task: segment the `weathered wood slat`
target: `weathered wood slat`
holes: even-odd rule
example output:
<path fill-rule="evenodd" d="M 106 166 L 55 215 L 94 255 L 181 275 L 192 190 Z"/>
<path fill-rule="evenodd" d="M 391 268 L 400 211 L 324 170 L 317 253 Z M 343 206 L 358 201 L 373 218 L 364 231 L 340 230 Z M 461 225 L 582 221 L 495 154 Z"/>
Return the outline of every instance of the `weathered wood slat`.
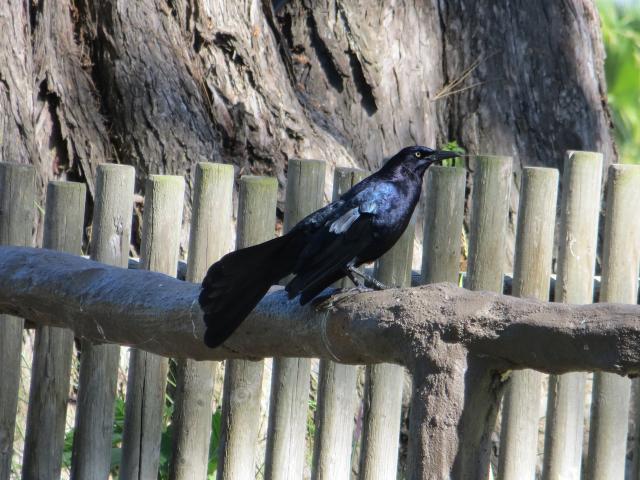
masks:
<path fill-rule="evenodd" d="M 357 395 L 356 389 L 357 367 L 338 363 L 331 360 L 321 359 L 319 365 L 317 409 L 314 420 L 316 427 L 314 442 L 314 450 L 312 464 L 312 480 L 346 480 L 350 479 L 354 420 Z M 355 184 L 364 178 L 365 172 L 360 170 L 339 167 L 334 170 L 333 201 L 338 198 Z M 343 286 L 347 285 L 350 281 L 345 279 L 337 283 Z M 334 360 L 338 359 L 334 356 L 330 356 Z"/>
<path fill-rule="evenodd" d="M 464 288 L 496 292 L 502 292 L 507 261 L 506 254 L 510 191 L 512 182 L 512 158 L 507 156 L 480 156 L 474 159 L 473 184 L 470 219 L 468 269 Z M 471 363 L 467 375 L 474 377 L 466 384 L 467 395 L 465 409 L 462 420 L 461 450 L 460 455 L 462 468 L 455 474 L 463 478 L 481 478 L 489 474 L 490 442 L 483 424 L 494 425 L 499 408 L 488 397 L 501 395 L 501 386 L 493 378 L 494 374 L 482 360 Z M 474 467 L 472 459 L 477 459 Z"/>
<path fill-rule="evenodd" d="M 403 389 L 405 377 L 405 370 L 402 366 L 385 363 L 366 366 L 366 373 L 364 399 L 364 424 L 362 440 L 359 477 L 364 480 L 384 480 L 397 477 L 397 473 Z M 376 264 L 375 277 L 385 285 L 402 288 L 410 285 L 415 225 L 413 221 L 399 240 Z"/>
<path fill-rule="evenodd" d="M 170 469 L 170 480 L 187 480 L 205 478 L 208 466 L 215 371 L 219 363 L 208 361 L 197 361 L 189 359 L 179 359 L 177 368 L 176 393 L 173 421 L 172 458 Z M 196 166 L 195 183 L 186 280 L 190 282 L 200 282 L 209 266 L 231 250 L 234 174 L 233 165 L 210 163 L 201 163 Z"/>
<path fill-rule="evenodd" d="M 575 304 L 587 304 L 593 302 L 593 278 L 596 254 L 598 223 L 601 199 L 602 155 L 598 153 L 572 151 L 567 153 L 562 180 L 561 217 L 559 227 L 559 245 L 557 261 L 557 277 L 554 301 Z M 549 382 L 543 467 L 543 479 L 548 480 L 562 479 L 580 480 L 581 472 L 584 420 L 585 373 L 574 372 L 560 376 L 552 376 Z"/>
<path fill-rule="evenodd" d="M 297 480 L 304 477 L 305 457 L 306 453 L 305 442 L 309 394 L 311 360 L 306 358 L 273 358 L 273 364 L 269 421 L 265 467 L 265 480 Z M 321 207 L 324 202 L 324 181 L 326 164 L 322 161 L 306 160 L 289 160 L 284 222 L 284 232 L 288 232 L 297 223 L 309 214 Z"/>
<path fill-rule="evenodd" d="M 459 276 L 466 181 L 466 170 L 462 168 L 456 168 L 437 166 L 431 166 L 426 174 L 425 219 L 424 227 L 422 264 L 420 284 L 446 282 L 458 283 Z"/>
<path fill-rule="evenodd" d="M 548 300 L 552 261 L 558 187 L 558 172 L 554 169 L 528 167 L 523 169 L 517 228 L 513 288 L 512 295 Z M 503 403 L 502 424 L 500 442 L 498 479 L 502 480 L 535 480 L 536 471 L 540 404 L 542 393 L 542 374 L 531 370 L 513 371 L 507 387 Z"/>
<path fill-rule="evenodd" d="M 457 285 L 459 276 L 461 241 L 463 227 L 466 181 L 466 170 L 459 168 L 450 168 L 435 166 L 429 169 L 426 176 L 426 204 L 423 244 L 422 272 L 419 280 L 420 284 L 427 284 L 439 282 L 449 282 Z M 415 402 L 417 390 L 415 386 L 420 384 L 420 379 L 413 377 L 414 392 L 411 403 Z M 410 427 L 409 449 L 412 450 L 411 443 L 418 441 L 415 436 L 416 428 L 412 432 Z M 417 417 L 414 404 L 412 408 L 414 422 Z M 408 469 L 415 469 L 415 465 L 409 464 Z"/>
<path fill-rule="evenodd" d="M 81 343 L 79 383 L 72 459 L 71 476 L 72 480 L 104 480 L 109 474 L 111 461 L 112 433 L 118 368 L 120 355 L 120 345 L 100 343 L 100 337 L 93 337 L 96 343 L 84 338 Z M 133 167 L 113 164 L 103 164 L 98 167 L 96 183 L 96 199 L 90 248 L 91 258 L 105 264 L 126 268 L 127 264 L 131 232 L 131 225 L 135 171 Z"/>
<path fill-rule="evenodd" d="M 230 480 L 255 478 L 256 448 L 260 416 L 260 406 L 264 365 L 264 361 L 238 360 L 229 360 L 226 364 L 223 396 L 221 441 L 217 476 L 218 480 Z M 275 214 L 277 197 L 277 183 L 276 178 L 249 176 L 241 177 L 239 196 L 237 249 L 243 248 L 269 240 L 274 237 Z"/>
<path fill-rule="evenodd" d="M 64 444 L 67 406 L 69 399 L 70 378 L 74 337 L 71 330 L 54 327 L 43 326 L 36 329 L 34 346 L 28 411 L 22 467 L 22 476 L 23 480 L 55 479 L 60 477 Z M 51 249 L 80 255 L 83 237 L 86 188 L 82 183 L 54 181 L 49 183 L 47 190 L 44 228 L 43 247 Z"/>
<path fill-rule="evenodd" d="M 602 284 L 599 301 L 605 302 L 636 303 L 638 291 L 638 269 L 640 265 L 640 217 L 637 211 L 640 201 L 640 165 L 611 165 L 608 172 L 603 254 Z M 597 480 L 622 479 L 625 475 L 625 467 L 631 385 L 630 379 L 613 374 L 596 372 L 594 378 L 589 443 L 589 453 L 587 457 L 586 478 Z"/>
<path fill-rule="evenodd" d="M 122 444 L 122 459 L 119 472 L 120 480 L 148 479 L 157 478 L 160 458 L 160 445 L 164 415 L 166 379 L 168 371 L 168 362 L 167 358 L 137 349 L 131 349 L 127 385 L 124 428 Z M 185 183 L 182 176 L 153 175 L 146 181 L 141 250 L 141 266 L 145 269 L 160 272 L 175 277 L 178 263 Z"/>
<path fill-rule="evenodd" d="M 468 271 L 465 281 L 465 288 L 473 290 L 486 290 L 496 292 L 502 292 L 506 261 L 506 225 L 509 207 L 509 198 L 512 179 L 512 157 L 488 156 L 481 156 L 474 159 L 473 188 L 471 206 L 471 217 L 469 237 L 469 248 Z"/>
<path fill-rule="evenodd" d="M 0 390 L 0 479 L 9 478 L 11 469 L 20 377 L 20 368 L 23 326 L 24 319 L 0 314 L 0 376 L 2 383 Z M 35 168 L 29 165 L 8 163 L 0 163 L 0 245 L 13 245 L 28 246 L 32 244 L 32 232 L 34 223 L 35 197 Z"/>

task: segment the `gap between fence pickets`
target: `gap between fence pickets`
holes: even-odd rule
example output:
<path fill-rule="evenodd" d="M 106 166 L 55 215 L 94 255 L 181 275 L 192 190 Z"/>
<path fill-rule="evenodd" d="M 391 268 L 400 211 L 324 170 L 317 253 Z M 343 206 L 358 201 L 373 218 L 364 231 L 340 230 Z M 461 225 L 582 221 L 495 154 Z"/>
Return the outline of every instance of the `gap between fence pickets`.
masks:
<path fill-rule="evenodd" d="M 516 368 L 531 368 L 552 373 L 580 370 L 597 370 L 636 375 L 640 372 L 640 307 L 632 305 L 598 304 L 579 306 L 545 302 L 461 289 L 449 283 L 422 287 L 340 295 L 332 300 L 325 333 L 333 352 L 346 363 L 402 363 L 411 369 L 416 379 L 415 410 L 411 442 L 416 449 L 437 429 L 442 435 L 439 456 L 429 453 L 414 465 L 415 478 L 429 478 L 425 472 L 448 468 L 463 472 L 483 461 L 484 456 L 472 454 L 472 446 L 482 452 L 487 433 L 473 422 L 467 424 L 463 414 L 480 393 L 484 401 L 498 402 L 499 372 Z M 203 326 L 200 312 L 191 308 L 200 286 L 155 273 L 112 267 L 64 253 L 21 247 L 0 247 L 0 311 L 28 318 L 36 324 L 72 328 L 78 336 L 93 340 L 102 339 L 93 320 L 101 325 L 106 340 L 137 347 L 166 356 L 211 359 L 283 356 L 331 358 L 320 333 L 322 311 L 287 300 L 281 289 L 269 293 L 222 349 L 208 349 L 202 342 Z M 470 396 L 468 371 L 483 370 L 477 379 L 488 388 Z M 430 412 L 428 402 L 446 403 L 446 417 L 429 415 L 428 420 L 419 416 L 419 411 Z M 458 444 L 465 430 L 474 432 L 473 441 Z M 426 388 L 440 390 L 448 397 L 425 396 Z M 196 317 L 197 337 L 193 337 L 192 317 Z M 147 342 L 152 333 L 156 340 Z"/>

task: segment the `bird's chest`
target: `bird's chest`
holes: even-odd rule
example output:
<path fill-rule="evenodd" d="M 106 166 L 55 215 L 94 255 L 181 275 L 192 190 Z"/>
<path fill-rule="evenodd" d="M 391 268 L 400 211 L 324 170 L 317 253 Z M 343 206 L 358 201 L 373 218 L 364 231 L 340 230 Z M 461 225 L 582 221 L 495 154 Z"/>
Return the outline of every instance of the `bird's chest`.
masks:
<path fill-rule="evenodd" d="M 401 185 L 399 186 L 392 184 L 382 191 L 379 198 L 378 207 L 373 220 L 374 225 L 378 234 L 383 235 L 390 235 L 398 233 L 398 237 L 403 232 L 409 222 L 419 196 L 419 190 Z"/>

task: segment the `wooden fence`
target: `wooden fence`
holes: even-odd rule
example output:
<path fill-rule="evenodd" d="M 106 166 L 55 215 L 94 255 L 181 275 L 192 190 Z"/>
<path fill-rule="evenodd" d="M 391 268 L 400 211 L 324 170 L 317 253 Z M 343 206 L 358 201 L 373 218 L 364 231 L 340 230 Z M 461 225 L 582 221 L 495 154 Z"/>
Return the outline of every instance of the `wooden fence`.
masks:
<path fill-rule="evenodd" d="M 435 478 L 488 478 L 491 472 L 499 479 L 580 479 L 623 479 L 627 468 L 639 474 L 637 465 L 626 461 L 630 449 L 637 464 L 636 436 L 628 446 L 629 423 L 631 381 L 613 373 L 594 374 L 586 455 L 584 437 L 585 373 L 562 373 L 581 369 L 636 374 L 640 361 L 626 350 L 639 350 L 640 310 L 606 310 L 605 326 L 612 334 L 582 341 L 544 324 L 563 351 L 552 350 L 554 339 L 530 332 L 531 345 L 521 344 L 506 326 L 494 335 L 502 343 L 488 350 L 502 361 L 485 370 L 492 376 L 464 377 L 490 354 L 474 354 L 459 374 L 444 360 L 446 375 L 466 385 L 462 394 L 447 390 L 438 379 L 441 371 L 399 354 L 393 338 L 377 355 L 378 337 L 351 338 L 348 324 L 342 333 L 316 325 L 327 320 L 320 312 L 306 332 L 283 321 L 281 356 L 273 359 L 265 451 L 258 449 L 265 364 L 261 358 L 276 342 L 253 316 L 221 353 L 187 345 L 201 344 L 202 327 L 183 317 L 171 348 L 172 313 L 153 317 L 154 312 L 173 311 L 174 302 L 176 281 L 154 276 L 128 289 L 139 296 L 130 312 L 111 306 L 128 298 L 117 269 L 104 270 L 99 284 L 104 304 L 60 281 L 58 287 L 24 280 L 31 261 L 45 269 L 55 261 L 62 267 L 51 275 L 94 286 L 96 268 L 85 259 L 71 264 L 67 256 L 40 257 L 34 251 L 0 248 L 0 312 L 20 313 L 36 324 L 22 469 L 12 456 L 19 390 L 23 319 L 0 315 L 0 478 L 52 479 L 61 477 L 74 336 L 82 338 L 70 477 L 77 479 L 106 479 L 112 469 L 113 427 L 121 344 L 130 345 L 125 411 L 118 476 L 123 479 L 157 479 L 165 419 L 169 351 L 180 357 L 172 371 L 171 450 L 168 479 L 206 479 L 211 457 L 217 460 L 217 479 L 349 479 Z M 598 153 L 568 152 L 564 166 L 561 201 L 557 208 L 558 172 L 549 168 L 523 169 L 512 285 L 512 295 L 548 301 L 556 236 L 555 302 L 587 304 L 593 301 L 601 199 L 602 158 Z M 507 261 L 504 242 L 512 177 L 510 157 L 479 157 L 471 160 L 472 189 L 466 289 L 502 293 Z M 612 165 L 607 173 L 599 301 L 637 303 L 640 249 L 640 166 Z M 427 173 L 422 267 L 413 283 L 458 282 L 466 180 L 465 169 L 433 166 Z M 233 167 L 208 163 L 196 166 L 186 281 L 199 282 L 210 264 L 232 249 Z M 122 268 L 128 267 L 135 171 L 126 165 L 101 165 L 98 170 L 90 249 L 91 260 Z M 184 196 L 184 178 L 153 175 L 147 180 L 139 268 L 176 276 Z M 34 169 L 28 166 L 0 163 L 0 245 L 30 246 L 36 205 Z M 85 189 L 80 183 L 51 182 L 47 188 L 43 248 L 81 255 Z M 274 234 L 277 191 L 276 179 L 245 176 L 239 182 L 236 249 L 270 239 Z M 292 160 L 289 164 L 284 231 L 324 203 L 325 165 L 321 162 Z M 378 261 L 373 272 L 380 281 L 400 288 L 412 284 L 413 225 L 391 251 Z M 546 307 L 577 336 L 591 333 L 574 321 L 577 314 L 587 324 L 603 310 L 554 307 L 513 300 L 518 309 L 530 304 L 533 320 Z M 406 375 L 402 363 L 411 370 L 414 380 L 409 457 L 399 463 L 402 402 Z M 490 473 L 491 439 L 502 386 L 507 385 L 501 415 L 499 448 Z M 362 172 L 338 168 L 334 177 L 334 198 L 362 177 Z M 483 310 L 485 296 L 469 296 L 468 322 L 499 321 Z M 210 453 L 212 413 L 221 404 L 219 451 Z M 365 358 L 383 362 L 366 366 L 360 401 L 357 366 L 347 364 Z M 223 398 L 216 398 L 214 381 L 225 357 Z M 411 305 L 413 290 L 394 290 L 398 304 Z M 434 309 L 443 289 L 421 290 Z M 41 319 L 55 311 L 65 313 L 43 325 Z M 150 319 L 139 323 L 126 323 L 129 314 Z M 475 387 L 497 398 L 470 395 Z M 523 366 L 561 374 L 548 377 Z M 310 356 L 322 355 L 317 373 Z M 511 310 L 505 307 L 504 322 L 513 322 Z M 287 315 L 281 308 L 265 322 Z M 349 314 L 357 318 L 365 308 L 360 305 Z M 543 384 L 548 384 L 548 399 L 543 400 Z M 439 306 L 446 318 L 450 303 Z M 45 300 L 44 287 L 56 293 Z M 490 302 L 511 302 L 495 295 Z M 447 339 L 447 348 L 461 340 Z"/>

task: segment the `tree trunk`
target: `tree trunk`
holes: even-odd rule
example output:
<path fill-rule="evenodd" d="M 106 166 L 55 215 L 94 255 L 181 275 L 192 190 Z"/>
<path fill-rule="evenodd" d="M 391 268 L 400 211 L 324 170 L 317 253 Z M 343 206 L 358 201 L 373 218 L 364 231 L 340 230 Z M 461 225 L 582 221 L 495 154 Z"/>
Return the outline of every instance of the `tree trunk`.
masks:
<path fill-rule="evenodd" d="M 514 218 L 518 203 L 521 173 L 524 166 L 545 166 L 562 170 L 565 150 L 599 151 L 604 154 L 604 172 L 617 158 L 611 131 L 611 119 L 606 100 L 606 85 L 604 75 L 604 50 L 600 34 L 599 15 L 592 0 L 564 0 L 556 2 L 538 2 L 516 1 L 502 3 L 503 8 L 492 8 L 491 3 L 469 0 L 442 2 L 441 18 L 444 41 L 443 50 L 445 86 L 440 94 L 439 111 L 442 138 L 454 138 L 470 152 L 512 155 L 514 161 L 507 254 L 509 261 L 513 258 L 516 222 Z"/>
<path fill-rule="evenodd" d="M 418 143 L 432 145 L 454 139 L 470 152 L 512 155 L 516 159 L 510 207 L 515 212 L 522 165 L 560 166 L 565 149 L 602 150 L 606 164 L 616 160 L 607 108 L 598 13 L 590 1 L 536 2 L 508 2 L 501 8 L 470 0 L 418 2 L 399 5 L 386 2 L 333 0 L 258 1 L 144 0 L 139 2 L 78 0 L 27 2 L 12 0 L 3 3 L 0 57 L 0 159 L 35 163 L 38 168 L 41 188 L 48 179 L 69 175 L 87 180 L 91 194 L 96 163 L 115 160 L 136 166 L 140 181 L 149 173 L 189 174 L 197 161 L 216 160 L 236 164 L 242 171 L 276 176 L 280 183 L 280 208 L 288 158 L 297 157 L 326 160 L 331 165 L 357 165 L 372 170 L 403 145 Z M 507 257 L 512 258 L 514 230 L 512 221 Z M 190 198 L 192 181 L 185 192 Z"/>
<path fill-rule="evenodd" d="M 496 9 L 490 1 L 458 0 L 450 2 L 413 2 L 400 6 L 386 2 L 366 2 L 359 4 L 345 0 L 322 0 L 314 2 L 288 2 L 278 15 L 283 33 L 292 51 L 297 79 L 303 86 L 306 105 L 314 105 L 336 138 L 346 143 L 361 164 L 369 168 L 377 167 L 384 156 L 409 143 L 431 144 L 455 140 L 470 153 L 510 155 L 515 159 L 510 205 L 511 218 L 507 240 L 507 263 L 512 263 L 515 234 L 515 212 L 517 208 L 522 166 L 533 165 L 560 168 L 567 149 L 602 151 L 606 166 L 617 159 L 611 134 L 603 66 L 604 53 L 600 36 L 598 14 L 591 0 L 565 0 L 561 2 L 506 2 Z"/>

